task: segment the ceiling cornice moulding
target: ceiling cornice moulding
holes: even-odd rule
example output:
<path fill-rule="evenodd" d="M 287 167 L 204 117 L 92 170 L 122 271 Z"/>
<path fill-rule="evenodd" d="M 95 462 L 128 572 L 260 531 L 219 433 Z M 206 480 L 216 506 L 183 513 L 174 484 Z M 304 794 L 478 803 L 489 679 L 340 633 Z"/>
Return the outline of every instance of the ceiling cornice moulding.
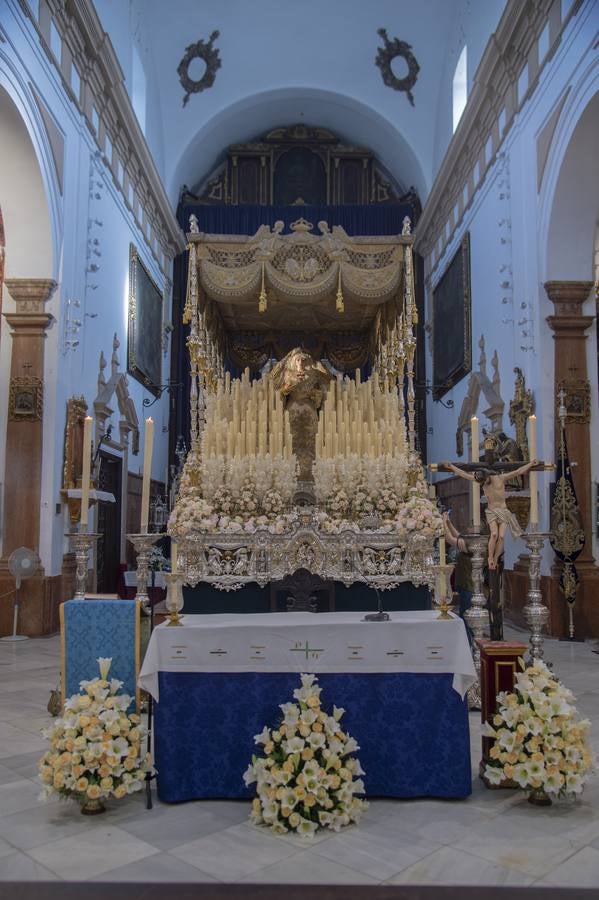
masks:
<path fill-rule="evenodd" d="M 565 27 L 581 7 L 583 0 L 574 0 L 563 21 L 561 15 L 561 0 L 508 0 L 496 30 L 491 36 L 477 70 L 465 110 L 449 145 L 426 202 L 415 232 L 415 249 L 425 256 L 433 255 L 431 270 L 442 256 L 465 212 L 472 202 L 476 190 L 482 183 L 514 121 L 516 115 L 534 92 L 541 72 L 557 50 Z M 539 60 L 539 39 L 547 22 L 549 27 L 549 45 L 543 59 Z M 518 84 L 526 66 L 528 70 L 527 88 L 519 97 Z M 502 113 L 506 117 L 500 129 Z M 491 153 L 486 152 L 491 140 Z M 467 188 L 467 200 L 463 197 Z"/>
<path fill-rule="evenodd" d="M 59 72 L 66 92 L 84 118 L 113 177 L 114 183 L 137 220 L 152 253 L 163 272 L 167 277 L 170 260 L 185 248 L 185 238 L 178 224 L 146 140 L 138 122 L 125 86 L 124 76 L 110 39 L 104 30 L 91 0 L 39 0 L 39 21 L 35 18 L 26 0 L 17 0 L 25 14 L 32 22 L 39 36 L 42 47 Z M 50 47 L 50 29 L 52 20 L 62 40 L 61 60 L 56 58 Z M 75 65 L 80 81 L 80 88 L 77 95 L 72 88 L 72 69 Z M 134 189 L 136 201 L 130 202 L 129 185 Z M 106 153 L 106 137 L 112 146 L 110 157 Z M 119 162 L 124 176 L 119 180 Z"/>

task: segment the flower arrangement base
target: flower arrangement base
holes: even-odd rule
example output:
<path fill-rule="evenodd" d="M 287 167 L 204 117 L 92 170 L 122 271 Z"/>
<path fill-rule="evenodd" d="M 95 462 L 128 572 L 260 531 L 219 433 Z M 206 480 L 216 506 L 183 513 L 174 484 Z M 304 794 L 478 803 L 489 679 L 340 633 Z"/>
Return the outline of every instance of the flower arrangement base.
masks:
<path fill-rule="evenodd" d="M 541 806 L 548 806 L 552 805 L 552 800 L 542 788 L 538 788 L 530 792 L 528 796 L 528 802 L 534 805 Z"/>
<path fill-rule="evenodd" d="M 81 808 L 81 814 L 89 816 L 94 816 L 106 812 L 106 807 L 101 799 L 93 799 L 87 798 Z"/>

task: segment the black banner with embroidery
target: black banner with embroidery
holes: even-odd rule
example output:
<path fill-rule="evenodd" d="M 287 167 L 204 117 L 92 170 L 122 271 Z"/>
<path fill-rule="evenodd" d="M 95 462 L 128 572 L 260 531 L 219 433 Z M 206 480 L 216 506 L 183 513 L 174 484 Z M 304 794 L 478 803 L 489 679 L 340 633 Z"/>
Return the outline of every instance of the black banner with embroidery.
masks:
<path fill-rule="evenodd" d="M 551 510 L 551 545 L 557 557 L 563 565 L 560 581 L 560 586 L 568 603 L 575 603 L 579 577 L 574 563 L 584 547 L 585 537 L 580 509 L 577 500 L 566 443 L 565 436 L 557 467 L 555 487 Z"/>

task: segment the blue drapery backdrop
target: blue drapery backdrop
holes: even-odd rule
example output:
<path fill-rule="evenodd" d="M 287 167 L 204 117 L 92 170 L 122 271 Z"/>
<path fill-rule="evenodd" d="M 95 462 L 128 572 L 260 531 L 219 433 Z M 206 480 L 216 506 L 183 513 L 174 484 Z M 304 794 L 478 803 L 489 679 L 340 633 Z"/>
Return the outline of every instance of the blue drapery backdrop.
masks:
<path fill-rule="evenodd" d="M 395 235 L 401 233 L 405 216 L 413 218 L 414 212 L 412 204 L 312 206 L 217 205 L 187 204 L 178 209 L 178 220 L 185 233 L 190 230 L 189 219 L 192 214 L 196 215 L 200 232 L 215 234 L 253 235 L 261 225 L 273 226 L 279 219 L 285 223 L 285 232 L 289 231 L 292 222 L 304 218 L 313 224 L 315 234 L 319 233 L 317 227 L 318 221 L 326 221 L 330 228 L 336 225 L 342 226 L 349 235 Z"/>

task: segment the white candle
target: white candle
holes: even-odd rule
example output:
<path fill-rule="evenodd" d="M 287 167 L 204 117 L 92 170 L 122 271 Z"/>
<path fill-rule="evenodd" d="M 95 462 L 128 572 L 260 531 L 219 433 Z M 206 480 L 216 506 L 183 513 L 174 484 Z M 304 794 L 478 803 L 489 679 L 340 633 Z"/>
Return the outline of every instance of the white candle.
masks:
<path fill-rule="evenodd" d="M 178 552 L 177 543 L 171 539 L 171 573 L 177 573 Z"/>
<path fill-rule="evenodd" d="M 471 493 L 472 517 L 473 526 L 475 530 L 480 529 L 480 486 L 477 481 L 473 481 Z M 477 416 L 471 417 L 471 462 L 479 462 L 479 431 L 478 426 L 479 424 Z"/>
<path fill-rule="evenodd" d="M 538 528 L 539 520 L 538 497 L 538 473 L 532 469 L 529 474 L 530 500 L 530 526 L 532 531 Z M 531 415 L 528 420 L 529 428 L 528 442 L 529 448 L 529 460 L 537 459 L 537 421 L 535 415 Z"/>
<path fill-rule="evenodd" d="M 446 544 L 445 539 L 443 536 L 439 538 L 439 564 L 443 566 L 446 564 Z"/>
<path fill-rule="evenodd" d="M 144 460 L 142 490 L 141 513 L 141 524 L 140 529 L 141 533 L 148 533 L 150 488 L 153 445 L 154 424 L 153 420 L 150 416 L 146 421 L 145 425 L 144 448 Z"/>
<path fill-rule="evenodd" d="M 87 416 L 84 421 L 83 444 L 82 474 L 81 491 L 81 502 L 80 525 L 86 527 L 88 523 L 89 495 L 90 489 L 91 459 L 92 417 Z"/>

